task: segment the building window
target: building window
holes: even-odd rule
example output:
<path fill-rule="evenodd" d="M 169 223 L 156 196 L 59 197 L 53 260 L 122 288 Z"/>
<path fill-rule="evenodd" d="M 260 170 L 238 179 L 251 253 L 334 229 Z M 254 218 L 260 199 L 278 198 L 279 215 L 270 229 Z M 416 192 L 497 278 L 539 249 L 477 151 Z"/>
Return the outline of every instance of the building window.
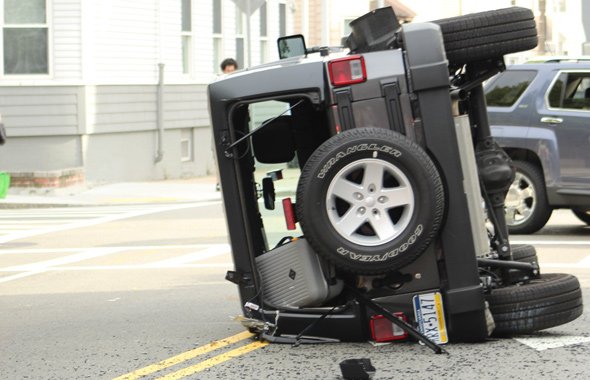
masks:
<path fill-rule="evenodd" d="M 261 40 L 260 43 L 260 63 L 266 63 L 268 60 L 268 44 L 267 40 Z"/>
<path fill-rule="evenodd" d="M 214 72 L 221 72 L 221 70 L 220 65 L 223 59 L 224 59 L 222 55 L 223 52 L 222 39 L 214 36 L 213 41 L 213 46 L 214 68 Z"/>
<path fill-rule="evenodd" d="M 180 156 L 181 162 L 188 162 L 193 161 L 193 142 L 192 129 L 181 129 L 180 150 Z"/>
<path fill-rule="evenodd" d="M 222 17 L 221 4 L 221 0 L 213 0 L 213 33 L 216 34 L 221 34 L 222 32 Z"/>
<path fill-rule="evenodd" d="M 351 26 L 350 28 L 350 23 L 356 19 L 357 18 L 345 18 L 343 21 L 343 23 L 342 36 L 345 37 L 349 35 L 352 31 Z"/>
<path fill-rule="evenodd" d="M 244 36 L 244 13 L 236 6 L 236 13 L 235 17 L 236 23 L 236 37 L 235 41 L 236 45 L 236 56 L 235 58 L 238 64 L 238 68 L 245 68 L 245 59 Z"/>
<path fill-rule="evenodd" d="M 47 18 L 47 7 L 46 0 L 4 0 L 3 38 L 4 74 L 9 75 L 44 74 L 49 74 L 49 28 Z"/>
<path fill-rule="evenodd" d="M 214 72 L 220 72 L 220 64 L 223 58 L 222 55 L 223 51 L 222 36 L 222 13 L 221 0 L 213 0 L 213 60 L 213 64 Z"/>
<path fill-rule="evenodd" d="M 260 36 L 263 37 L 267 37 L 267 6 L 265 1 L 259 9 L 260 30 Z"/>
<path fill-rule="evenodd" d="M 182 51 L 182 68 L 184 74 L 188 74 L 191 72 L 192 60 L 192 23 L 191 4 L 191 0 L 182 0 L 181 9 L 182 24 L 181 27 Z"/>
<path fill-rule="evenodd" d="M 279 36 L 285 36 L 286 34 L 286 4 L 282 3 L 280 4 L 279 5 Z"/>

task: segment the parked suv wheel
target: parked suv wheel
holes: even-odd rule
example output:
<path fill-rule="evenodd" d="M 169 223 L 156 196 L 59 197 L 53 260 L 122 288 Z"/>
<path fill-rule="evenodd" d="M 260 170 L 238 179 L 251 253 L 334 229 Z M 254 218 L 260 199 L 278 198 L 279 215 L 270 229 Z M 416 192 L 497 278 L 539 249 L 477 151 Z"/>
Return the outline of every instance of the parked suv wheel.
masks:
<path fill-rule="evenodd" d="M 317 252 L 342 269 L 358 274 L 372 274 L 383 273 L 401 268 L 414 260 L 426 249 L 440 227 L 444 206 L 444 194 L 441 179 L 435 166 L 423 149 L 403 135 L 389 130 L 374 128 L 362 128 L 344 132 L 331 138 L 316 150 L 304 167 L 299 182 L 297 192 L 297 213 L 304 235 Z"/>
<path fill-rule="evenodd" d="M 516 160 L 512 162 L 516 169 L 515 179 L 511 185 L 505 200 L 506 219 L 506 223 L 511 234 L 528 234 L 536 232 L 546 224 L 552 213 L 552 209 L 548 204 L 544 181 L 541 171 L 538 167 L 528 162 Z"/>
<path fill-rule="evenodd" d="M 500 57 L 506 54 L 532 49 L 537 46 L 538 40 L 534 15 L 530 9 L 518 7 L 507 8 L 482 12 L 433 21 L 441 27 L 447 57 L 450 66 L 463 64 L 471 62 Z"/>

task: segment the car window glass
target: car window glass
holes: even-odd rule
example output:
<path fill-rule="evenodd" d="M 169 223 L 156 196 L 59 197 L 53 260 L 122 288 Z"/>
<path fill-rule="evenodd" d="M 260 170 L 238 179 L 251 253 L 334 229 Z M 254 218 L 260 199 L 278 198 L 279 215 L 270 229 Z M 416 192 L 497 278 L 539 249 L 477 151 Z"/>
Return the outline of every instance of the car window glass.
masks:
<path fill-rule="evenodd" d="M 550 89 L 548 97 L 549 106 L 553 108 L 576 109 L 590 109 L 590 73 L 584 73 L 575 72 L 571 73 L 561 73 Z"/>
<path fill-rule="evenodd" d="M 249 105 L 250 119 L 250 131 L 260 126 L 263 122 L 267 120 L 278 116 L 282 114 L 284 115 L 288 115 L 292 114 L 288 110 L 290 106 L 288 102 L 278 101 L 273 100 L 269 101 L 266 101 L 254 103 Z"/>
<path fill-rule="evenodd" d="M 536 71 L 514 70 L 516 71 L 506 71 L 499 75 L 497 79 L 490 84 L 486 89 L 486 100 L 488 106 L 509 107 L 515 104 L 515 103 L 523 93 L 536 75 Z"/>
<path fill-rule="evenodd" d="M 564 87 L 564 84 L 567 78 L 567 74 L 562 73 L 557 79 L 554 83 L 548 95 L 549 106 L 553 108 L 562 108 L 562 103 Z"/>

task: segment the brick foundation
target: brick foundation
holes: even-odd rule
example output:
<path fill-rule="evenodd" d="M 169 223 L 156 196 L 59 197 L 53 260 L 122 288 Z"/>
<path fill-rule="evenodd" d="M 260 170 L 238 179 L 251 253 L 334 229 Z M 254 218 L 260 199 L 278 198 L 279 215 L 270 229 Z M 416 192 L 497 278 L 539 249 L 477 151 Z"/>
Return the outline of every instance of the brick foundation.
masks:
<path fill-rule="evenodd" d="M 82 168 L 71 168 L 67 169 L 48 171 L 26 172 L 9 172 L 11 179 L 11 187 L 28 188 L 61 188 L 85 184 L 84 169 Z"/>

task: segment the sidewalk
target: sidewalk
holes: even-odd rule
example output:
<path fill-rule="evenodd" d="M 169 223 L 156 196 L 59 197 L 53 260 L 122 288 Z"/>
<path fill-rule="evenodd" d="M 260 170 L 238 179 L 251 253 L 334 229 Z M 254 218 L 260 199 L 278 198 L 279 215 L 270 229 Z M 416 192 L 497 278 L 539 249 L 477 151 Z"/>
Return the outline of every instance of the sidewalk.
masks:
<path fill-rule="evenodd" d="M 197 202 L 221 199 L 220 192 L 216 191 L 216 176 L 211 176 L 197 178 L 139 182 L 128 182 L 98 185 L 84 188 L 80 187 L 76 188 L 46 189 L 10 188 L 5 198 L 0 199 L 0 208 L 21 208 L 44 207 L 77 206 L 115 205 L 128 204 L 168 203 L 183 202 Z"/>

